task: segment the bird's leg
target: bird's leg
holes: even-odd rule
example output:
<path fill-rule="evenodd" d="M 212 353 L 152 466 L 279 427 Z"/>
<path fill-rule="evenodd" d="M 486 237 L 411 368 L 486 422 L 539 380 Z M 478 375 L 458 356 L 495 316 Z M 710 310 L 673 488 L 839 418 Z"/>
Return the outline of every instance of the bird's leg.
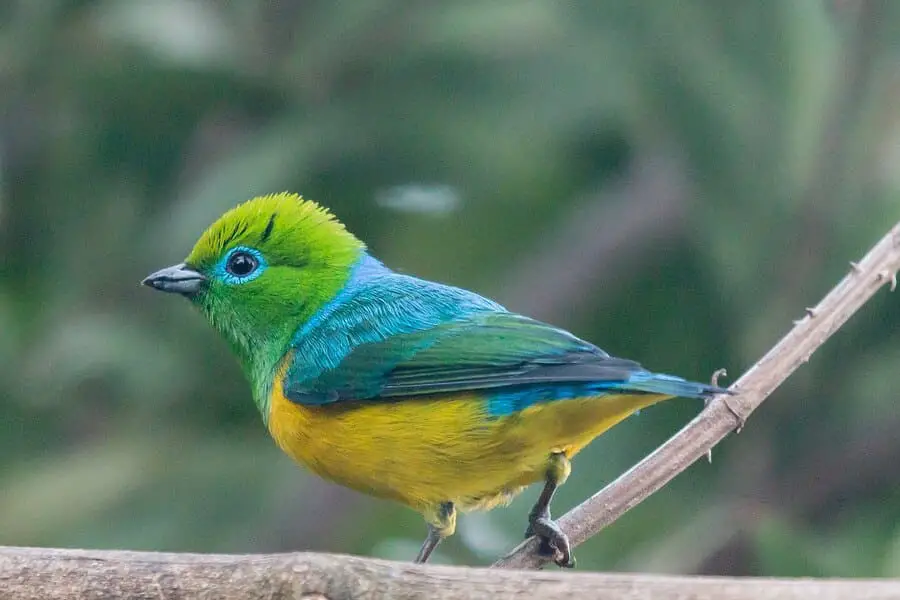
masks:
<path fill-rule="evenodd" d="M 456 522 L 456 511 L 452 502 L 444 502 L 438 506 L 436 510 L 431 514 L 426 514 L 426 519 L 428 522 L 428 534 L 419 552 L 414 561 L 416 563 L 424 563 L 428 561 L 433 551 L 444 538 L 451 536 L 455 532 Z"/>
<path fill-rule="evenodd" d="M 535 535 L 541 539 L 541 553 L 555 557 L 554 562 L 561 567 L 571 568 L 575 566 L 575 561 L 571 554 L 570 544 L 568 539 L 551 516 L 549 507 L 557 488 L 564 483 L 571 471 L 571 465 L 564 453 L 552 453 L 550 457 L 545 478 L 545 485 L 538 499 L 529 514 L 529 525 L 525 533 L 526 538 Z"/>
<path fill-rule="evenodd" d="M 426 563 L 429 559 L 432 553 L 442 540 L 443 536 L 440 534 L 440 530 L 428 523 L 428 533 L 417 555 L 414 560 L 415 563 Z"/>

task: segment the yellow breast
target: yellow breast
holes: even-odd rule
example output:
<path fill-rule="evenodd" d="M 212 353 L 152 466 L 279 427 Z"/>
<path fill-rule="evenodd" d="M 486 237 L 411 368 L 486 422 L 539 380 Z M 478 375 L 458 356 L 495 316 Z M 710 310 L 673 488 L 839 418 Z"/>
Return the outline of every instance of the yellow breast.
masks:
<path fill-rule="evenodd" d="M 487 416 L 485 399 L 472 394 L 409 399 L 393 402 L 345 402 L 323 406 L 303 406 L 285 398 L 279 376 L 272 389 L 268 426 L 275 441 L 290 456 L 323 477 L 371 495 L 396 500 L 424 513 L 441 502 L 452 501 L 461 509 L 490 506 L 510 498 L 523 487 L 544 478 L 548 454 L 562 451 L 571 457 L 601 433 L 636 410 L 667 398 L 647 395 L 573 399 L 537 405 L 501 418 Z"/>

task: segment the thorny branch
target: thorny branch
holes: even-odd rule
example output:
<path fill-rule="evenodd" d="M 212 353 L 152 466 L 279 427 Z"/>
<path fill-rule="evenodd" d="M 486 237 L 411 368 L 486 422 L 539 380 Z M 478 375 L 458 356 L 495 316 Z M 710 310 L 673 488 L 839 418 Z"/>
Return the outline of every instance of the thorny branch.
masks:
<path fill-rule="evenodd" d="M 719 395 L 693 420 L 667 442 L 627 472 L 559 519 L 560 526 L 568 536 L 573 547 L 581 544 L 662 487 L 679 473 L 703 456 L 729 433 L 742 427 L 749 416 L 785 379 L 799 367 L 869 299 L 886 283 L 892 291 L 896 286 L 896 275 L 900 267 L 900 223 L 898 223 L 858 262 L 850 263 L 847 274 L 816 307 L 807 308 L 805 316 L 795 322 L 793 329 L 786 335 L 730 388 L 735 394 L 731 396 Z M 548 560 L 538 554 L 538 542 L 532 537 L 495 563 L 495 567 L 516 568 L 540 568 Z"/>

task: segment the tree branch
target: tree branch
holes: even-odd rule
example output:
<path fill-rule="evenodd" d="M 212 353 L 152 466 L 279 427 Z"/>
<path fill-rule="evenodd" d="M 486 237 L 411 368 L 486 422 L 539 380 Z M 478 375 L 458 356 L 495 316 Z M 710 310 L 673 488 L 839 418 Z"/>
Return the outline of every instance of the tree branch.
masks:
<path fill-rule="evenodd" d="M 860 263 L 852 263 L 850 271 L 816 307 L 806 309 L 807 313 L 784 338 L 742 376 L 731 388 L 735 396 L 717 396 L 708 407 L 678 433 L 637 465 L 562 517 L 558 523 L 568 535 L 573 546 L 580 544 L 613 522 L 688 467 L 732 431 L 741 427 L 750 414 L 792 373 L 800 366 L 878 290 L 886 284 L 896 288 L 896 274 L 900 266 L 900 222 L 868 252 Z M 517 568 L 539 568 L 548 561 L 537 553 L 538 542 L 532 537 L 494 564 L 498 567 Z"/>
<path fill-rule="evenodd" d="M 548 573 L 505 571 L 471 568 L 417 565 L 339 555 L 306 553 L 261 555 L 206 555 L 0 547 L 0 596 L 17 600 L 134 599 L 159 600 L 366 600 L 374 598 L 448 600 L 467 598 L 518 599 L 592 598 L 602 600 L 648 600 L 677 597 L 684 600 L 710 598 L 724 600 L 834 598 L 869 600 L 896 598 L 900 592 L 900 581 L 856 580 L 801 580 L 750 578 L 745 579 L 585 573 Z"/>

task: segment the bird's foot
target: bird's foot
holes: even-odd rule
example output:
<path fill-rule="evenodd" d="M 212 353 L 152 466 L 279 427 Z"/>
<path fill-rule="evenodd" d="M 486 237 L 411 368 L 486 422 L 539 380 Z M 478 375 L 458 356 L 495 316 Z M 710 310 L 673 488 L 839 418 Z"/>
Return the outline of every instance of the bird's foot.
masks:
<path fill-rule="evenodd" d="M 555 521 L 551 519 L 549 513 L 532 516 L 529 521 L 529 525 L 525 533 L 525 537 L 537 536 L 541 541 L 540 551 L 542 555 L 549 556 L 559 567 L 570 568 L 575 568 L 575 560 L 571 553 L 570 543 L 568 538 Z"/>

